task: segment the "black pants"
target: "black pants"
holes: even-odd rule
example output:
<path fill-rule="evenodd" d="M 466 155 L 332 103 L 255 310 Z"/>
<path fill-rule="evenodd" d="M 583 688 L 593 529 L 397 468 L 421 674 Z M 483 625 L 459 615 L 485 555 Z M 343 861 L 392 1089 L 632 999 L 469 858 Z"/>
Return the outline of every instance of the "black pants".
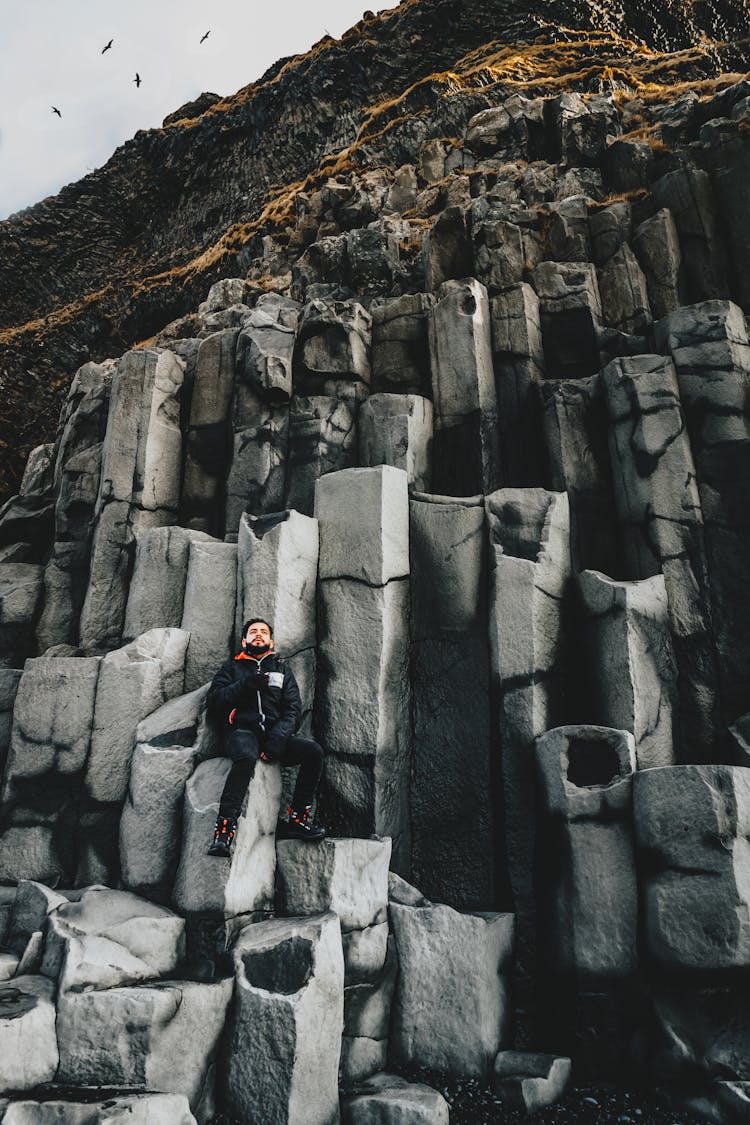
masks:
<path fill-rule="evenodd" d="M 241 728 L 228 732 L 224 737 L 222 751 L 224 755 L 232 759 L 232 765 L 226 780 L 219 807 L 219 817 L 235 818 L 239 816 L 244 798 L 265 740 L 265 735 L 261 731 Z M 284 765 L 300 765 L 293 797 L 293 808 L 300 811 L 311 804 L 322 772 L 323 762 L 323 750 L 314 740 L 298 736 L 291 736 L 285 740 L 280 754 L 278 741 L 274 742 L 274 761 Z"/>

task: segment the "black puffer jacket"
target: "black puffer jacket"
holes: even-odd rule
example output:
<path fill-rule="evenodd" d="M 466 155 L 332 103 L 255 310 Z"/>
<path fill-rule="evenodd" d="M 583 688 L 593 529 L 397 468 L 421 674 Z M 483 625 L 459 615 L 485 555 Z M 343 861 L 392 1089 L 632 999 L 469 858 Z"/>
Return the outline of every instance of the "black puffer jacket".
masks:
<path fill-rule="evenodd" d="M 208 693 L 207 704 L 209 711 L 225 728 L 236 727 L 259 729 L 276 738 L 284 738 L 293 735 L 298 727 L 301 715 L 301 702 L 299 690 L 294 675 L 274 651 L 257 660 L 251 657 L 237 656 L 223 663 L 215 675 Z"/>

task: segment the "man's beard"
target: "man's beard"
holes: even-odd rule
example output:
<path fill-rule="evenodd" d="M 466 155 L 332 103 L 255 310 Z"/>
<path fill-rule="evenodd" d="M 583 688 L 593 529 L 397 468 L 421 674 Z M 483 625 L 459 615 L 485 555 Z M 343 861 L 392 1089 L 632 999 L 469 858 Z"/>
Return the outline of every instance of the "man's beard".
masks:
<path fill-rule="evenodd" d="M 257 645 L 248 642 L 246 647 L 250 654 L 254 656 L 260 656 L 270 651 L 270 642 Z"/>

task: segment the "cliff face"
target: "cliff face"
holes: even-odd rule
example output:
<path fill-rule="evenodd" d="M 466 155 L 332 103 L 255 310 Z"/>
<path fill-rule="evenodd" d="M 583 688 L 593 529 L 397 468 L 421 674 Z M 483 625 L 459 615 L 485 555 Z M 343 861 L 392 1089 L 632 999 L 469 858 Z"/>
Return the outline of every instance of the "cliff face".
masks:
<path fill-rule="evenodd" d="M 688 4 L 665 2 L 652 12 L 633 2 L 610 6 L 583 0 L 477 0 L 472 4 L 459 0 L 405 0 L 395 11 L 365 18 L 338 41 L 323 39 L 306 55 L 280 61 L 258 82 L 200 112 L 205 102 L 170 117 L 162 129 L 142 132 L 119 149 L 104 167 L 0 225 L 0 368 L 4 403 L 0 411 L 0 488 L 16 488 L 23 462 L 33 441 L 52 434 L 60 397 L 80 362 L 112 355 L 158 331 L 168 321 L 195 306 L 212 280 L 228 272 L 242 272 L 260 251 L 262 235 L 285 225 L 289 210 L 289 185 L 300 184 L 345 152 L 339 167 L 379 164 L 394 154 L 383 150 L 382 135 L 412 123 L 412 142 L 425 135 L 420 118 L 440 110 L 448 135 L 462 122 L 448 109 L 449 95 L 464 87 L 479 89 L 507 76 L 513 88 L 563 84 L 583 68 L 593 89 L 609 65 L 632 62 L 642 69 L 644 50 L 676 52 L 701 44 L 701 58 L 680 59 L 658 80 L 668 82 L 743 67 L 741 39 L 747 32 L 747 9 L 743 0 Z M 526 51 L 540 37 L 562 44 L 576 38 L 566 28 L 608 32 L 605 44 L 583 40 L 575 56 L 552 53 L 541 71 Z M 497 67 L 497 53 L 509 44 L 515 61 Z M 381 136 L 380 146 L 362 144 L 371 136 Z"/>

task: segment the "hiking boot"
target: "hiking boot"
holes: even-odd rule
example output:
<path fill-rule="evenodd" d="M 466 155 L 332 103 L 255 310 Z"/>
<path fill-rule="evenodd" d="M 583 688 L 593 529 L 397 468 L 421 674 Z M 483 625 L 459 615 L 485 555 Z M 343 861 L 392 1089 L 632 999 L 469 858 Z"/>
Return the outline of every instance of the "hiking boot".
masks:
<path fill-rule="evenodd" d="M 277 827 L 277 839 L 291 839 L 304 840 L 308 842 L 321 842 L 326 836 L 326 830 L 321 826 L 315 824 L 312 817 L 312 806 L 308 805 L 300 812 L 292 807 L 288 808 L 289 819 L 285 821 L 279 821 Z"/>
<path fill-rule="evenodd" d="M 207 851 L 209 855 L 228 858 L 230 855 L 230 849 L 235 837 L 237 824 L 236 819 L 218 817 L 216 823 L 213 842 Z"/>

